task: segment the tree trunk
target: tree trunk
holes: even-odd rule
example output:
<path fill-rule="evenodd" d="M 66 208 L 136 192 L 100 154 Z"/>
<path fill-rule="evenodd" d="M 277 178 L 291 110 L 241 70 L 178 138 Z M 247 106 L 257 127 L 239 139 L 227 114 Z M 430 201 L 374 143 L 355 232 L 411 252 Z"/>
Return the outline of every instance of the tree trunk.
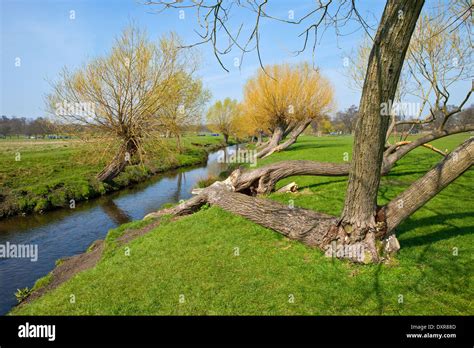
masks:
<path fill-rule="evenodd" d="M 271 151 L 274 147 L 278 146 L 279 142 L 283 139 L 283 135 L 286 128 L 282 125 L 277 125 L 274 130 L 271 138 L 267 145 L 257 153 L 257 158 L 261 158 Z"/>
<path fill-rule="evenodd" d="M 97 179 L 102 182 L 109 182 L 122 172 L 125 167 L 130 163 L 132 157 L 137 151 L 136 143 L 132 140 L 128 140 L 122 144 L 114 157 L 110 163 L 97 175 Z"/>
<path fill-rule="evenodd" d="M 304 131 L 309 125 L 312 121 L 312 119 L 307 119 L 298 123 L 296 126 L 292 127 L 292 130 L 288 137 L 288 139 L 283 143 L 276 146 L 271 149 L 264 155 L 262 155 L 262 159 L 269 156 L 275 152 L 279 152 L 284 150 L 288 148 L 290 146 L 295 143 L 298 138 Z"/>
<path fill-rule="evenodd" d="M 224 139 L 225 144 L 228 144 L 229 135 L 225 133 L 223 133 Z"/>
<path fill-rule="evenodd" d="M 466 126 L 459 126 L 444 130 L 434 130 L 428 134 L 424 136 L 420 137 L 409 143 L 405 145 L 398 147 L 395 145 L 390 146 L 384 153 L 383 166 L 383 172 L 389 172 L 393 168 L 394 164 L 404 156 L 414 149 L 428 142 L 447 136 L 464 132 L 474 131 L 474 125 L 468 125 Z"/>
<path fill-rule="evenodd" d="M 347 163 L 331 163 L 300 160 L 293 160 L 274 163 L 260 168 L 243 172 L 239 169 L 235 170 L 229 177 L 233 187 L 232 191 L 245 193 L 253 195 L 260 194 L 266 194 L 273 191 L 278 181 L 288 177 L 302 175 L 309 175 L 313 176 L 317 175 L 332 176 L 347 176 L 351 165 Z"/>
<path fill-rule="evenodd" d="M 283 133 L 283 138 L 286 138 L 295 128 L 299 123 L 297 122 L 292 122 L 286 126 L 286 128 Z"/>
<path fill-rule="evenodd" d="M 258 131 L 257 140 L 256 147 L 259 147 L 262 143 L 263 137 L 263 133 L 262 131 Z"/>
<path fill-rule="evenodd" d="M 343 212 L 341 218 L 341 225 L 350 236 L 352 240 L 362 240 L 367 232 L 376 228 L 376 222 L 377 196 L 380 180 L 383 153 L 388 125 L 390 120 L 390 112 L 386 116 L 381 116 L 381 108 L 385 102 L 388 106 L 393 101 L 407 48 L 421 10 L 424 0 L 388 0 L 379 26 L 369 58 L 368 66 L 360 103 L 359 116 L 356 125 L 351 167 Z"/>
<path fill-rule="evenodd" d="M 449 184 L 470 168 L 474 161 L 474 138 L 469 138 L 455 150 L 452 152 L 443 160 L 421 178 L 416 181 L 406 190 L 390 202 L 385 208 L 387 231 L 390 232 L 404 220 L 426 203 Z"/>
<path fill-rule="evenodd" d="M 227 211 L 244 217 L 262 226 L 282 234 L 291 239 L 298 240 L 311 247 L 317 247 L 327 252 L 334 249 L 334 253 L 330 252 L 328 256 L 349 259 L 355 262 L 369 262 L 379 260 L 372 257 L 374 247 L 363 241 L 348 245 L 336 225 L 338 221 L 337 217 L 305 209 L 289 206 L 273 201 L 249 196 L 239 193 L 232 192 L 232 186 L 228 179 L 223 182 L 217 182 L 205 189 L 198 195 L 172 208 L 164 209 L 155 213 L 148 214 L 144 219 L 160 217 L 166 215 L 181 216 L 194 213 L 206 203 L 217 206 Z M 348 250 L 348 253 L 336 253 L 336 247 Z"/>
<path fill-rule="evenodd" d="M 176 143 L 179 154 L 180 153 L 184 152 L 183 151 L 181 139 L 181 136 L 179 132 L 177 133 L 176 134 Z"/>

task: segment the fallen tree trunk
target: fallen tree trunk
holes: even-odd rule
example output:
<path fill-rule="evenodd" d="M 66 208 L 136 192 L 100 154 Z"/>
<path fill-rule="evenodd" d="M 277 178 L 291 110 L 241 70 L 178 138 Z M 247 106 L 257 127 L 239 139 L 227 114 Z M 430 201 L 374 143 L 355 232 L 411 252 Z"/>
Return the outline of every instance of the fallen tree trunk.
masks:
<path fill-rule="evenodd" d="M 245 193 L 253 195 L 260 194 L 266 194 L 273 191 L 277 182 L 283 179 L 291 176 L 306 175 L 341 176 L 348 176 L 350 163 L 335 163 L 319 162 L 304 160 L 291 160 L 287 161 L 279 162 L 249 171 L 242 171 L 238 169 L 231 174 L 229 178 L 233 188 L 233 191 Z"/>
<path fill-rule="evenodd" d="M 273 230 L 291 239 L 300 241 L 309 246 L 319 248 L 325 251 L 327 256 L 349 259 L 355 262 L 369 262 L 378 259 L 376 255 L 372 256 L 371 251 L 376 253 L 373 243 L 364 240 L 353 242 L 346 238 L 337 226 L 338 218 L 334 216 L 305 209 L 287 206 L 274 201 L 253 197 L 244 194 L 233 192 L 229 179 L 223 182 L 218 182 L 205 189 L 197 196 L 172 208 L 164 209 L 155 213 L 148 214 L 144 219 L 161 217 L 165 215 L 180 216 L 191 214 L 196 211 L 205 204 L 211 204 L 231 213 L 244 217 L 262 226 Z"/>
<path fill-rule="evenodd" d="M 317 247 L 325 251 L 327 256 L 349 259 L 355 262 L 381 262 L 399 249 L 399 244 L 393 231 L 399 224 L 467 170 L 474 162 L 474 139 L 467 140 L 424 176 L 415 182 L 405 191 L 386 205 L 378 210 L 374 218 L 377 226 L 363 236 L 353 235 L 342 226 L 339 218 L 327 214 L 285 205 L 274 201 L 258 198 L 235 192 L 233 182 L 236 178 L 229 177 L 225 181 L 217 182 L 206 188 L 198 195 L 172 208 L 168 208 L 147 215 L 145 219 L 168 215 L 181 216 L 194 213 L 206 204 L 215 205 L 229 212 L 246 218 L 264 227 L 271 229 L 284 235 L 291 239 L 298 240 L 311 247 Z"/>

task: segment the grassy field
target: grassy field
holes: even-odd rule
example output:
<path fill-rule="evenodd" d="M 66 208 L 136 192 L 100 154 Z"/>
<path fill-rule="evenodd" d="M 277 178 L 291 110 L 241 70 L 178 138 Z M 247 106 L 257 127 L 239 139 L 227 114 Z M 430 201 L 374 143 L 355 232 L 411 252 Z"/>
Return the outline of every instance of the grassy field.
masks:
<path fill-rule="evenodd" d="M 396 229 L 402 247 L 395 262 L 389 265 L 357 265 L 324 257 L 321 251 L 309 248 L 253 223 L 215 207 L 205 207 L 200 212 L 173 222 L 163 221 L 159 227 L 129 243 L 130 256 L 114 242 L 125 230 L 141 228 L 148 222 L 133 222 L 110 232 L 107 238 L 105 253 L 95 268 L 83 272 L 37 300 L 14 309 L 10 314 L 19 315 L 474 315 L 473 292 L 474 218 L 472 194 L 474 174 L 472 168 Z M 294 205 L 337 215 L 342 210 L 347 178 L 309 177 L 293 177 L 280 182 L 279 187 L 295 180 L 301 188 L 298 194 L 272 194 L 269 198 L 284 202 L 294 200 Z M 259 165 L 287 159 L 305 159 L 342 162 L 346 152 L 350 154 L 352 138 L 348 137 L 303 137 L 288 150 L 261 161 Z M 379 202 L 387 202 L 440 160 L 441 156 L 421 147 L 403 158 L 388 176 L 382 179 Z M 432 143 L 441 149 L 453 149 L 469 135 L 457 135 Z M 70 303 L 70 294 L 75 295 L 76 303 Z"/>
<path fill-rule="evenodd" d="M 135 165 L 127 167 L 125 172 L 121 173 L 111 184 L 104 184 L 95 180 L 95 175 L 101 171 L 114 153 L 113 149 L 105 151 L 104 146 L 97 142 L 85 142 L 77 140 L 10 140 L 0 139 L 0 217 L 21 212 L 40 212 L 59 207 L 69 206 L 70 200 L 81 201 L 127 186 L 132 183 L 142 181 L 152 173 L 195 164 L 205 161 L 207 151 L 215 150 L 222 146 L 222 137 L 207 137 L 189 136 L 183 139 L 183 153 L 178 153 L 174 139 L 163 139 L 160 145 L 154 148 L 148 148 L 149 159 L 144 166 Z"/>

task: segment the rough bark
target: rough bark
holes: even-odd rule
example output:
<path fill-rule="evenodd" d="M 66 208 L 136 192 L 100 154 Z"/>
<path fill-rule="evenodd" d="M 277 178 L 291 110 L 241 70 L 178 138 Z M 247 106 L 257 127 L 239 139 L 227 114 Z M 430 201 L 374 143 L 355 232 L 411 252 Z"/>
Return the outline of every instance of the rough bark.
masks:
<path fill-rule="evenodd" d="M 414 183 L 404 192 L 384 207 L 378 209 L 375 217 L 376 226 L 366 233 L 362 238 L 353 236 L 340 226 L 337 217 L 313 211 L 284 205 L 280 203 L 250 196 L 236 192 L 239 188 L 234 185 L 242 179 L 238 170 L 224 181 L 215 183 L 201 191 L 199 195 L 172 208 L 165 209 L 148 215 L 144 218 L 157 217 L 168 214 L 179 216 L 191 214 L 205 204 L 215 205 L 227 211 L 244 217 L 260 225 L 280 233 L 292 239 L 298 240 L 310 246 L 319 248 L 325 251 L 326 255 L 341 258 L 347 258 L 353 261 L 366 263 L 383 261 L 399 249 L 400 245 L 392 232 L 395 227 L 445 187 L 468 169 L 474 162 L 474 139 L 467 140 L 422 178 Z M 406 202 L 400 207 L 400 201 Z M 309 161 L 292 161 L 296 162 L 311 162 Z M 344 250 L 341 254 L 337 250 Z"/>
<path fill-rule="evenodd" d="M 274 147 L 278 146 L 278 145 L 283 138 L 285 127 L 284 125 L 277 125 L 274 130 L 271 138 L 264 148 L 261 149 L 257 154 L 257 158 L 261 158 L 271 151 Z"/>
<path fill-rule="evenodd" d="M 410 187 L 386 205 L 385 209 L 387 229 L 389 233 L 404 220 L 425 204 L 449 184 L 469 169 L 474 162 L 474 138 L 469 138 L 437 165 L 428 172 L 421 178 L 413 183 Z"/>
<path fill-rule="evenodd" d="M 128 140 L 122 144 L 112 160 L 97 176 L 97 180 L 104 182 L 109 182 L 122 172 L 129 162 L 132 157 L 137 151 L 136 142 L 132 140 Z"/>
<path fill-rule="evenodd" d="M 257 147 L 259 147 L 262 143 L 263 136 L 263 132 L 262 131 L 258 131 L 257 138 L 256 148 Z"/>
<path fill-rule="evenodd" d="M 338 218 L 330 215 L 296 207 L 287 206 L 274 201 L 258 198 L 235 192 L 229 177 L 224 182 L 217 182 L 205 189 L 199 195 L 172 208 L 165 209 L 147 215 L 144 219 L 160 217 L 164 215 L 181 216 L 191 214 L 196 211 L 205 204 L 217 206 L 229 212 L 246 218 L 262 226 L 273 230 L 286 236 L 291 239 L 298 240 L 311 247 L 317 247 L 325 251 L 327 256 L 349 259 L 355 262 L 377 262 L 381 259 L 375 243 L 376 238 L 383 238 L 383 231 L 378 236 L 374 233 L 368 234 L 364 240 L 353 241 L 347 237 L 343 230 L 337 227 Z M 335 252 L 341 248 L 347 251 L 342 253 Z"/>
<path fill-rule="evenodd" d="M 424 2 L 423 0 L 388 0 L 379 26 L 369 58 L 368 66 L 360 103 L 359 114 L 355 130 L 355 136 L 349 180 L 343 212 L 341 218 L 341 224 L 353 238 L 362 239 L 368 231 L 376 227 L 375 217 L 377 206 L 377 196 L 380 180 L 383 153 L 388 126 L 390 119 L 389 115 L 381 116 L 381 104 L 393 101 L 408 45 Z"/>
<path fill-rule="evenodd" d="M 469 125 L 465 126 L 460 126 L 452 127 L 448 129 L 440 130 L 434 130 L 430 132 L 430 133 L 420 137 L 405 145 L 397 147 L 396 144 L 392 145 L 385 151 L 384 156 L 383 162 L 384 172 L 390 171 L 394 164 L 404 156 L 414 149 L 431 141 L 447 136 L 464 132 L 474 131 L 474 125 Z"/>
<path fill-rule="evenodd" d="M 344 176 L 348 175 L 350 163 L 333 163 L 319 162 L 304 160 L 291 160 L 271 164 L 257 169 L 246 171 L 236 170 L 230 175 L 229 179 L 233 187 L 233 191 L 246 193 L 254 195 L 257 194 L 266 194 L 273 191 L 277 182 L 283 179 L 291 176 L 312 175 L 337 176 Z"/>
<path fill-rule="evenodd" d="M 308 127 L 312 120 L 313 119 L 307 119 L 300 122 L 295 126 L 292 129 L 284 143 L 276 145 L 265 154 L 261 156 L 263 158 L 267 157 L 276 152 L 278 152 L 282 151 L 286 149 L 290 146 L 295 143 L 301 133 Z M 258 158 L 258 153 L 257 156 Z"/>

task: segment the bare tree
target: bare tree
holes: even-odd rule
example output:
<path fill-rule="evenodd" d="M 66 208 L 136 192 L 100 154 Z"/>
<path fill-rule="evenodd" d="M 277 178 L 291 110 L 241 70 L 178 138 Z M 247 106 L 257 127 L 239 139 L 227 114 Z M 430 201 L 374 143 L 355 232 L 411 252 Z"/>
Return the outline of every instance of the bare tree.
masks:
<path fill-rule="evenodd" d="M 341 128 L 344 133 L 348 134 L 352 134 L 353 132 L 358 115 L 358 110 L 357 106 L 353 105 L 352 105 L 344 111 L 337 112 L 333 120 L 336 125 L 337 128 Z"/>

